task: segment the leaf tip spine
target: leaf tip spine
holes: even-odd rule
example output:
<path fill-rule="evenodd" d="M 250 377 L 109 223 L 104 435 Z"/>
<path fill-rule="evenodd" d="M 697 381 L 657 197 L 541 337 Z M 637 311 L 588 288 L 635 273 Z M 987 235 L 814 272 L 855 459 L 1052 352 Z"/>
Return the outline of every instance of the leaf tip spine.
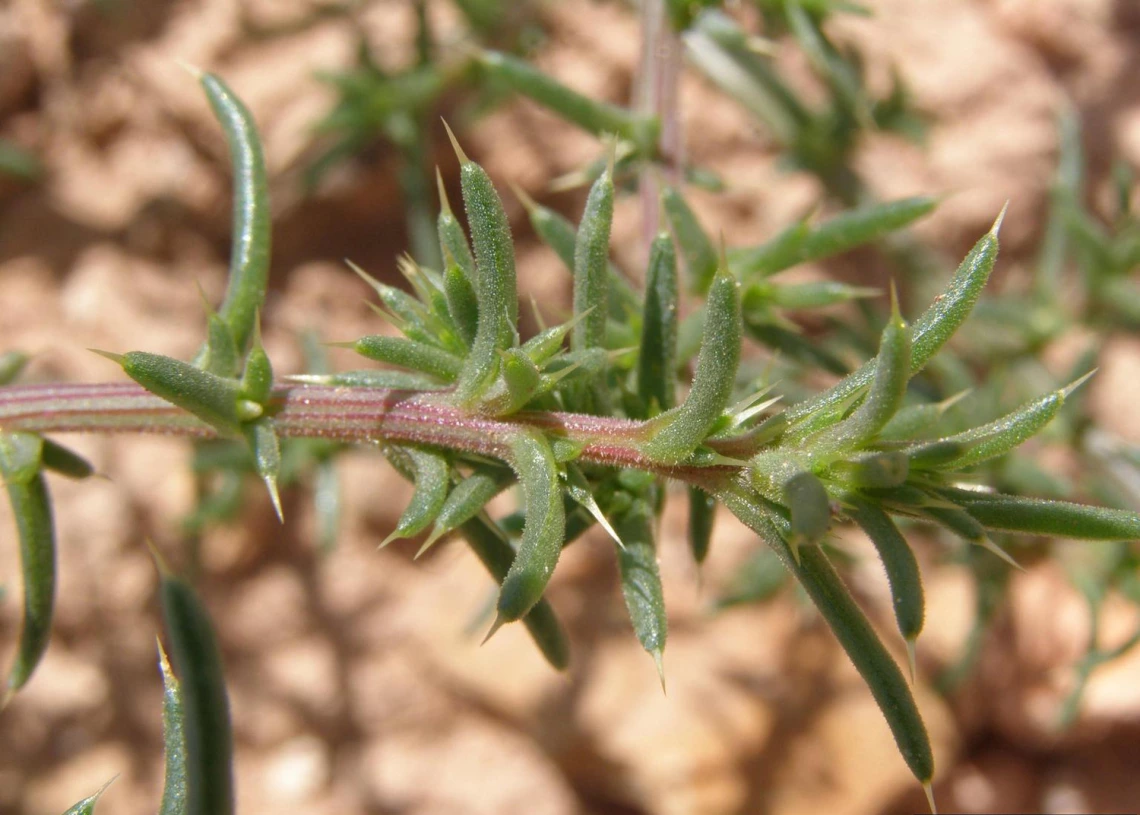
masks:
<path fill-rule="evenodd" d="M 423 555 L 441 538 L 450 530 L 435 527 L 414 555 L 412 560 L 417 560 Z"/>
<path fill-rule="evenodd" d="M 200 82 L 206 76 L 206 72 L 189 62 L 177 58 L 173 60 L 174 64 L 187 72 L 196 80 Z"/>
<path fill-rule="evenodd" d="M 165 682 L 168 678 L 173 676 L 173 671 L 166 651 L 162 644 L 161 637 L 157 635 L 155 637 L 157 650 L 159 657 L 159 667 Z"/>
<path fill-rule="evenodd" d="M 802 566 L 801 556 L 798 536 L 790 536 L 786 542 L 795 563 L 797 567 Z"/>
<path fill-rule="evenodd" d="M 950 396 L 938 403 L 939 412 L 939 416 L 943 415 L 952 407 L 973 393 L 973 388 L 966 388 L 959 392 Z"/>
<path fill-rule="evenodd" d="M 452 146 L 461 165 L 466 165 L 472 162 L 465 153 L 459 143 L 458 140 L 447 121 L 441 117 L 442 122 Z"/>
<path fill-rule="evenodd" d="M 212 317 L 216 315 L 216 311 L 210 302 L 200 279 L 195 279 L 195 284 L 203 310 L 207 317 Z"/>
<path fill-rule="evenodd" d="M 481 647 L 486 644 L 493 636 L 508 621 L 500 611 L 497 615 L 488 632 L 480 644 Z"/>
<path fill-rule="evenodd" d="M 262 479 L 266 487 L 277 518 L 280 523 L 284 524 L 283 510 L 278 487 L 276 473 L 266 473 L 262 475 Z"/>
<path fill-rule="evenodd" d="M 452 211 L 439 165 L 435 166 L 435 174 L 440 204 L 441 214 L 446 215 L 453 215 Z"/>
<path fill-rule="evenodd" d="M 538 210 L 540 206 L 530 194 L 514 181 L 507 181 L 508 184 L 514 194 L 528 214 L 528 217 Z"/>
<path fill-rule="evenodd" d="M 360 266 L 350 259 L 344 257 L 344 263 L 367 284 L 379 294 L 382 294 L 385 285 L 367 272 Z"/>
<path fill-rule="evenodd" d="M 926 780 L 921 782 L 932 815 L 938 815 L 938 811 L 936 805 L 932 785 L 930 780 Z"/>
<path fill-rule="evenodd" d="M 125 364 L 125 355 L 93 348 L 88 348 L 89 351 L 110 360 L 115 363 L 121 366 Z"/>
<path fill-rule="evenodd" d="M 1007 200 L 1001 209 L 989 232 L 996 240 L 999 236 L 1000 230 L 1011 202 Z"/>
<path fill-rule="evenodd" d="M 901 314 L 896 280 L 892 279 L 889 286 L 890 305 L 891 313 L 890 318 L 891 322 L 901 327 L 905 327 L 905 322 Z"/>
<path fill-rule="evenodd" d="M 170 566 L 155 543 L 148 537 L 143 540 L 150 553 L 160 574 L 163 579 L 170 579 L 175 577 L 175 573 Z"/>
<path fill-rule="evenodd" d="M 1061 389 L 1060 392 L 1063 399 L 1066 399 L 1099 371 L 1099 368 L 1094 368 Z"/>
<path fill-rule="evenodd" d="M 377 551 L 384 549 L 391 543 L 403 537 L 398 527 L 392 531 L 377 547 Z"/>
<path fill-rule="evenodd" d="M 916 641 L 914 637 L 905 637 L 905 644 L 909 673 L 912 686 L 915 684 L 917 675 L 916 662 Z"/>
<path fill-rule="evenodd" d="M 1011 566 L 1019 571 L 1026 572 L 1027 570 L 1010 555 L 1000 547 L 987 535 L 983 534 L 980 539 L 973 542 L 994 554 Z"/>
<path fill-rule="evenodd" d="M 667 697 L 667 692 L 666 681 L 663 663 L 663 649 L 657 648 L 650 652 L 650 654 L 654 661 L 661 687 L 663 695 Z"/>

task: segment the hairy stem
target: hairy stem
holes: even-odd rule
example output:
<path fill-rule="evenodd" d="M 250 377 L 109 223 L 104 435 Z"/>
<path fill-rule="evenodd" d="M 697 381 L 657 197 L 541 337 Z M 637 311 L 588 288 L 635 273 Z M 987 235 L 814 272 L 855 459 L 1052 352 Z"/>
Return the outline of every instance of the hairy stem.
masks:
<path fill-rule="evenodd" d="M 268 406 L 280 437 L 318 437 L 350 442 L 418 443 L 500 458 L 507 457 L 511 441 L 523 427 L 538 427 L 554 438 L 563 438 L 581 448 L 579 461 L 642 470 L 692 483 L 705 482 L 716 473 L 728 477 L 738 468 L 727 466 L 663 465 L 649 460 L 637 449 L 645 439 L 646 423 L 626 419 L 557 412 L 523 412 L 506 419 L 483 417 L 449 404 L 441 394 L 395 389 L 293 385 L 276 389 Z M 0 389 L 0 431 L 13 432 L 157 433 L 205 439 L 219 435 L 211 426 L 133 383 L 16 385 Z"/>

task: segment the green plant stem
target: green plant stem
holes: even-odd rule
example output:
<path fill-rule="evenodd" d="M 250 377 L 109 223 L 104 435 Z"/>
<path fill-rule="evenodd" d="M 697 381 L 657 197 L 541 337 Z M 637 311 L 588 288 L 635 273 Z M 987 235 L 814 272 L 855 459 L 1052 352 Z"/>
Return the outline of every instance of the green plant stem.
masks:
<path fill-rule="evenodd" d="M 642 470 L 692 483 L 703 482 L 713 474 L 730 475 L 741 468 L 722 465 L 664 465 L 641 454 L 648 423 L 620 418 L 553 412 L 522 412 L 505 419 L 489 418 L 448 403 L 448 393 L 376 388 L 351 388 L 295 384 L 275 391 L 265 407 L 280 437 L 317 437 L 347 442 L 384 441 L 394 443 L 420 443 L 505 459 L 520 427 L 536 427 L 581 447 L 580 462 Z M 195 438 L 214 438 L 218 432 L 189 413 L 131 383 L 8 386 L 0 389 L 0 432 L 156 433 Z"/>

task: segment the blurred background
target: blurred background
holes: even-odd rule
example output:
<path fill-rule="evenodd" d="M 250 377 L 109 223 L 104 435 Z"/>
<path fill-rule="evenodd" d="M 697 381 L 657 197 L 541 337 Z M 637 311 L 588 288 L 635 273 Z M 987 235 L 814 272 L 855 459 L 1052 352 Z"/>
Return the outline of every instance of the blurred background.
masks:
<path fill-rule="evenodd" d="M 60 593 L 54 641 L 36 677 L 0 717 L 0 815 L 57 814 L 116 775 L 101 812 L 153 813 L 161 787 L 161 683 L 155 660 L 156 573 L 143 539 L 174 553 L 193 537 L 199 587 L 221 632 L 237 738 L 239 812 L 416 813 L 889 815 L 926 808 L 867 689 L 808 604 L 755 559 L 756 539 L 725 513 L 700 575 L 686 548 L 684 496 L 667 507 L 659 551 L 671 626 L 663 696 L 653 664 L 630 634 L 611 547 L 596 530 L 564 554 L 549 595 L 572 637 L 573 665 L 564 675 L 550 669 L 517 626 L 479 647 L 495 587 L 463 544 L 450 539 L 413 564 L 414 541 L 377 551 L 411 492 L 375 452 L 354 450 L 338 458 L 339 529 L 315 509 L 307 476 L 286 491 L 284 528 L 256 484 L 237 485 L 226 508 L 210 513 L 187 443 L 161 438 L 73 438 L 106 479 L 52 483 L 60 535 Z M 535 237 L 510 183 L 576 221 L 584 199 L 582 170 L 603 153 L 596 138 L 458 69 L 473 43 L 519 53 L 576 90 L 625 106 L 637 97 L 644 10 L 619 1 L 8 0 L 0 9 L 0 348 L 34 352 L 28 380 L 106 381 L 122 374 L 84 349 L 145 349 L 187 358 L 199 345 L 204 323 L 198 285 L 217 303 L 229 255 L 230 175 L 223 139 L 185 63 L 220 73 L 252 109 L 263 135 L 272 182 L 275 250 L 263 331 L 278 373 L 311 370 L 315 351 L 301 339 L 348 340 L 380 330 L 366 286 L 344 266 L 344 257 L 396 284 L 396 257 L 407 250 L 429 264 L 436 165 L 455 203 L 458 170 L 438 117 L 445 116 L 500 187 L 516 234 L 522 300 L 557 318 L 568 299 L 569 274 Z M 1081 359 L 1100 366 L 1076 414 L 996 479 L 1024 491 L 1069 495 L 1136 508 L 1140 435 L 1140 302 L 1128 303 L 1135 253 L 1129 168 L 1140 164 L 1140 6 L 1130 0 L 866 0 L 869 13 L 813 16 L 881 102 L 873 124 L 850 136 L 841 158 L 856 193 L 790 148 L 788 138 L 692 64 L 681 64 L 675 149 L 693 169 L 690 200 L 708 230 L 732 246 L 760 243 L 813 209 L 920 194 L 946 197 L 910 238 L 923 245 L 925 276 L 890 252 L 860 251 L 795 272 L 881 287 L 898 278 L 914 313 L 1009 200 L 992 308 L 964 329 L 956 358 L 998 405 L 1014 380 L 1054 388 Z M 1122 812 L 1140 803 L 1140 652 L 1110 653 L 1138 628 L 1134 564 L 1125 546 L 1057 543 L 1019 550 L 1026 572 L 951 553 L 948 541 L 914 529 L 929 600 L 916 692 L 936 747 L 941 808 L 961 812 Z M 779 2 L 739 2 L 728 9 L 803 103 L 825 109 L 834 93 L 798 40 L 779 25 Z M 860 534 L 839 530 L 836 538 L 854 555 L 848 578 L 894 648 L 887 583 Z M 18 563 L 7 505 L 0 509 L 0 653 L 7 653 L 19 627 Z M 618 199 L 613 258 L 637 280 L 644 264 L 642 203 L 634 193 Z M 333 369 L 364 368 L 347 350 L 327 350 Z M 804 321 L 805 337 L 825 334 L 829 312 Z M 1041 245 L 1062 232 L 1075 248 L 1058 256 Z M 827 347 L 844 360 L 842 336 Z"/>

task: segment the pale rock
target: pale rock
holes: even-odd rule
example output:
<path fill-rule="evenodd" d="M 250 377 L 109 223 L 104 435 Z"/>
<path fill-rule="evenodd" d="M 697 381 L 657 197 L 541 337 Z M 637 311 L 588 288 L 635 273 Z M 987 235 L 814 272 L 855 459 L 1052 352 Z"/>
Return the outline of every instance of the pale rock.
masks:
<path fill-rule="evenodd" d="M 404 811 L 462 812 L 468 815 L 572 815 L 578 812 L 577 799 L 559 772 L 533 743 L 512 730 L 471 715 L 462 715 L 431 731 L 391 731 L 380 736 L 366 748 L 361 773 L 371 796 L 379 804 Z"/>
<path fill-rule="evenodd" d="M 245 648 L 262 650 L 291 641 L 307 630 L 310 624 L 306 610 L 307 603 L 304 586 L 295 571 L 282 565 L 264 568 L 243 586 L 243 590 L 228 599 L 225 611 L 218 616 L 224 620 L 228 640 Z"/>
<path fill-rule="evenodd" d="M 307 636 L 301 639 L 295 639 L 268 651 L 261 674 L 270 690 L 303 706 L 306 714 L 327 717 L 333 716 L 341 705 L 337 653 L 330 640 L 321 636 Z"/>
<path fill-rule="evenodd" d="M 294 739 L 284 744 L 266 757 L 262 771 L 263 786 L 281 805 L 294 806 L 305 802 L 321 791 L 328 784 L 330 773 L 330 758 L 324 744 L 316 737 L 308 736 Z"/>
<path fill-rule="evenodd" d="M 1122 335 L 1109 338 L 1101 348 L 1099 373 L 1087 384 L 1090 389 L 1087 399 L 1088 409 L 1096 425 L 1102 430 L 1115 435 L 1132 444 L 1140 444 L 1140 414 L 1134 409 L 1140 400 L 1140 340 Z"/>

